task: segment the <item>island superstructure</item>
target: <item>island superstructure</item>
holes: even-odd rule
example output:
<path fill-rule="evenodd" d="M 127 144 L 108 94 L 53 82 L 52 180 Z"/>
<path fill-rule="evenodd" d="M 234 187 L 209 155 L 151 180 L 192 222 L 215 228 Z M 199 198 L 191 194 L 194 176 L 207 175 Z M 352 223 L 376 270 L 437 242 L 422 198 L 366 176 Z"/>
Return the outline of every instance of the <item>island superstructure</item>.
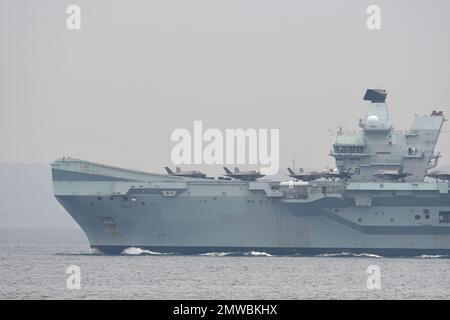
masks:
<path fill-rule="evenodd" d="M 450 204 L 449 183 L 444 172 L 434 176 L 430 172 L 437 164 L 440 154 L 435 152 L 435 146 L 445 120 L 443 112 L 435 111 L 428 115 L 415 116 L 410 131 L 396 131 L 390 123 L 385 90 L 368 89 L 364 97 L 368 104 L 367 114 L 359 122 L 360 131 L 339 130 L 330 154 L 336 161 L 336 172 L 310 175 L 291 173 L 284 181 L 257 180 L 248 178 L 240 180 L 238 174 L 227 172 L 229 177 L 209 178 L 202 174 L 158 174 L 125 169 L 72 158 L 63 158 L 52 162 L 53 185 L 56 198 L 84 231 L 92 247 L 106 253 L 119 254 L 129 247 L 137 247 L 157 252 L 192 254 L 212 252 L 240 252 L 259 251 L 276 254 L 367 253 L 385 255 L 450 254 Z M 426 178 L 427 174 L 436 179 Z"/>

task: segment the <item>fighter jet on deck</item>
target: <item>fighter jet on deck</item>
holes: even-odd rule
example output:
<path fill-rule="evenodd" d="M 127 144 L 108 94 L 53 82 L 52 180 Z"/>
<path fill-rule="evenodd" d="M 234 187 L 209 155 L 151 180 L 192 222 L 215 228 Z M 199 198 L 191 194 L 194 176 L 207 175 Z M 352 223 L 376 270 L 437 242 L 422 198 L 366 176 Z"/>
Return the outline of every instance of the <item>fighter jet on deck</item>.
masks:
<path fill-rule="evenodd" d="M 178 176 L 196 178 L 204 178 L 208 177 L 202 172 L 196 170 L 188 171 L 181 171 L 180 167 L 176 167 L 176 172 L 173 172 L 169 167 L 165 167 L 166 170 L 169 175 L 174 176 Z"/>
<path fill-rule="evenodd" d="M 240 171 L 238 167 L 235 167 L 233 172 L 226 167 L 224 167 L 225 172 L 226 172 L 225 176 L 226 176 L 244 181 L 254 181 L 259 178 L 264 177 L 264 175 L 259 172 L 254 170 L 250 171 Z"/>
<path fill-rule="evenodd" d="M 389 180 L 394 182 L 400 179 L 403 179 L 413 174 L 407 172 L 403 172 L 403 167 L 399 167 L 401 168 L 398 170 L 380 170 L 376 172 L 373 176 L 380 179 L 385 180 Z"/>
<path fill-rule="evenodd" d="M 340 173 L 339 171 L 331 169 L 328 169 L 321 172 L 321 177 L 325 178 L 326 179 L 340 179 L 347 180 L 351 178 L 351 177 L 350 173 L 346 172 Z"/>
<path fill-rule="evenodd" d="M 426 175 L 428 177 L 433 178 L 437 180 L 445 180 L 449 181 L 450 179 L 450 174 L 449 172 L 441 171 L 433 171 Z"/>
<path fill-rule="evenodd" d="M 289 176 L 295 179 L 305 181 L 311 181 L 316 180 L 322 177 L 320 172 L 315 171 L 311 171 L 306 173 L 304 172 L 303 168 L 300 168 L 298 173 L 295 173 L 292 169 L 288 167 L 287 169 L 289 172 L 290 173 Z"/>

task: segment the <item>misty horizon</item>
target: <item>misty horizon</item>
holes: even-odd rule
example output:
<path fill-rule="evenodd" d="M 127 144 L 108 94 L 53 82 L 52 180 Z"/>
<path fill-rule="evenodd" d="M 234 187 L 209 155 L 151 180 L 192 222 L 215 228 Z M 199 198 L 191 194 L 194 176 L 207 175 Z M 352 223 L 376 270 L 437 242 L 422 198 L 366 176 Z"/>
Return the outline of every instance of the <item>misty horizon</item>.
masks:
<path fill-rule="evenodd" d="M 0 161 L 49 163 L 64 155 L 117 166 L 157 172 L 171 163 L 171 133 L 178 128 L 192 129 L 194 120 L 201 120 L 207 128 L 229 129 L 244 128 L 280 129 L 280 170 L 292 165 L 294 154 L 297 167 L 321 169 L 335 166 L 328 154 L 334 141 L 330 132 L 341 126 L 349 130 L 357 129 L 358 119 L 364 116 L 368 105 L 362 98 L 367 88 L 378 87 L 387 89 L 391 122 L 397 130 L 408 130 L 414 114 L 429 114 L 436 109 L 450 115 L 450 21 L 446 18 L 450 8 L 448 1 L 435 1 L 431 7 L 426 1 L 377 2 L 381 9 L 381 30 L 368 30 L 366 25 L 368 1 L 351 1 L 345 4 L 305 1 L 283 1 L 275 6 L 269 1 L 239 1 L 215 2 L 200 0 L 190 1 L 189 6 L 182 1 L 162 2 L 77 1 L 82 13 L 82 29 L 73 31 L 66 29 L 66 8 L 72 2 L 47 0 L 36 3 L 25 1 L 0 1 L 0 47 L 0 142 L 2 146 Z M 447 126 L 435 148 L 442 153 L 441 164 L 450 163 L 450 149 Z M 191 165 L 184 168 L 207 170 L 213 174 L 222 174 L 222 165 Z M 259 166 L 242 166 L 254 169 Z"/>

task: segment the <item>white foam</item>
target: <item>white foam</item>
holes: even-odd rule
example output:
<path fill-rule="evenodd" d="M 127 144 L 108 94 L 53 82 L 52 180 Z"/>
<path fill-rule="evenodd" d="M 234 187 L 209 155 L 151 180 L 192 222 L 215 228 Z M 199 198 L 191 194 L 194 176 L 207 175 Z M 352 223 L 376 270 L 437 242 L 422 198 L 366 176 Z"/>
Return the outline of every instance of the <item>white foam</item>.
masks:
<path fill-rule="evenodd" d="M 353 256 L 359 257 L 363 257 L 378 258 L 382 258 L 382 256 L 374 254 L 364 253 L 360 253 L 362 254 L 354 254 Z"/>
<path fill-rule="evenodd" d="M 209 253 L 200 254 L 198 255 L 203 256 L 220 257 L 236 254 L 232 252 L 207 252 Z"/>
<path fill-rule="evenodd" d="M 217 257 L 234 256 L 259 256 L 272 257 L 272 255 L 265 252 L 249 251 L 251 252 L 211 252 L 200 254 L 198 255 L 203 256 Z"/>
<path fill-rule="evenodd" d="M 361 257 L 378 258 L 382 258 L 382 256 L 368 253 L 363 253 L 357 254 L 346 252 L 340 252 L 342 253 L 319 254 L 318 257 Z"/>
<path fill-rule="evenodd" d="M 102 253 L 99 249 L 91 247 L 90 250 L 90 254 L 95 255 L 103 255 L 103 251 Z"/>
<path fill-rule="evenodd" d="M 265 252 L 249 251 L 251 252 L 246 253 L 246 255 L 253 256 L 262 256 L 271 257 L 273 256 Z"/>
<path fill-rule="evenodd" d="M 316 255 L 319 257 L 337 257 L 350 256 L 351 254 L 347 252 L 344 252 L 340 253 L 334 253 L 326 254 L 328 253 L 322 254 Z"/>
<path fill-rule="evenodd" d="M 131 248 L 126 248 L 126 249 L 122 251 L 121 255 L 162 255 L 162 253 L 152 251 L 148 250 L 144 250 L 140 248 L 136 247 L 129 247 Z"/>
<path fill-rule="evenodd" d="M 422 255 L 415 258 L 429 259 L 440 258 L 447 257 L 444 255 L 428 255 L 424 254 Z"/>

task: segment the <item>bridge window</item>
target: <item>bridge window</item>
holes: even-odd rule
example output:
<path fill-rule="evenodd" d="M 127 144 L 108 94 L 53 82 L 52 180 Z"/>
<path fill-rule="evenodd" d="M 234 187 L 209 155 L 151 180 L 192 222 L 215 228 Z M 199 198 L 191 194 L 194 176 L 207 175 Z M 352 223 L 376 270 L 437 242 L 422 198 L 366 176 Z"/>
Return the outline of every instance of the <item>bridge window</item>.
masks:
<path fill-rule="evenodd" d="M 360 154 L 365 153 L 365 146 L 345 145 L 334 145 L 334 149 L 335 153 L 342 154 Z"/>
<path fill-rule="evenodd" d="M 439 223 L 450 223 L 450 211 L 440 211 L 439 214 Z"/>

